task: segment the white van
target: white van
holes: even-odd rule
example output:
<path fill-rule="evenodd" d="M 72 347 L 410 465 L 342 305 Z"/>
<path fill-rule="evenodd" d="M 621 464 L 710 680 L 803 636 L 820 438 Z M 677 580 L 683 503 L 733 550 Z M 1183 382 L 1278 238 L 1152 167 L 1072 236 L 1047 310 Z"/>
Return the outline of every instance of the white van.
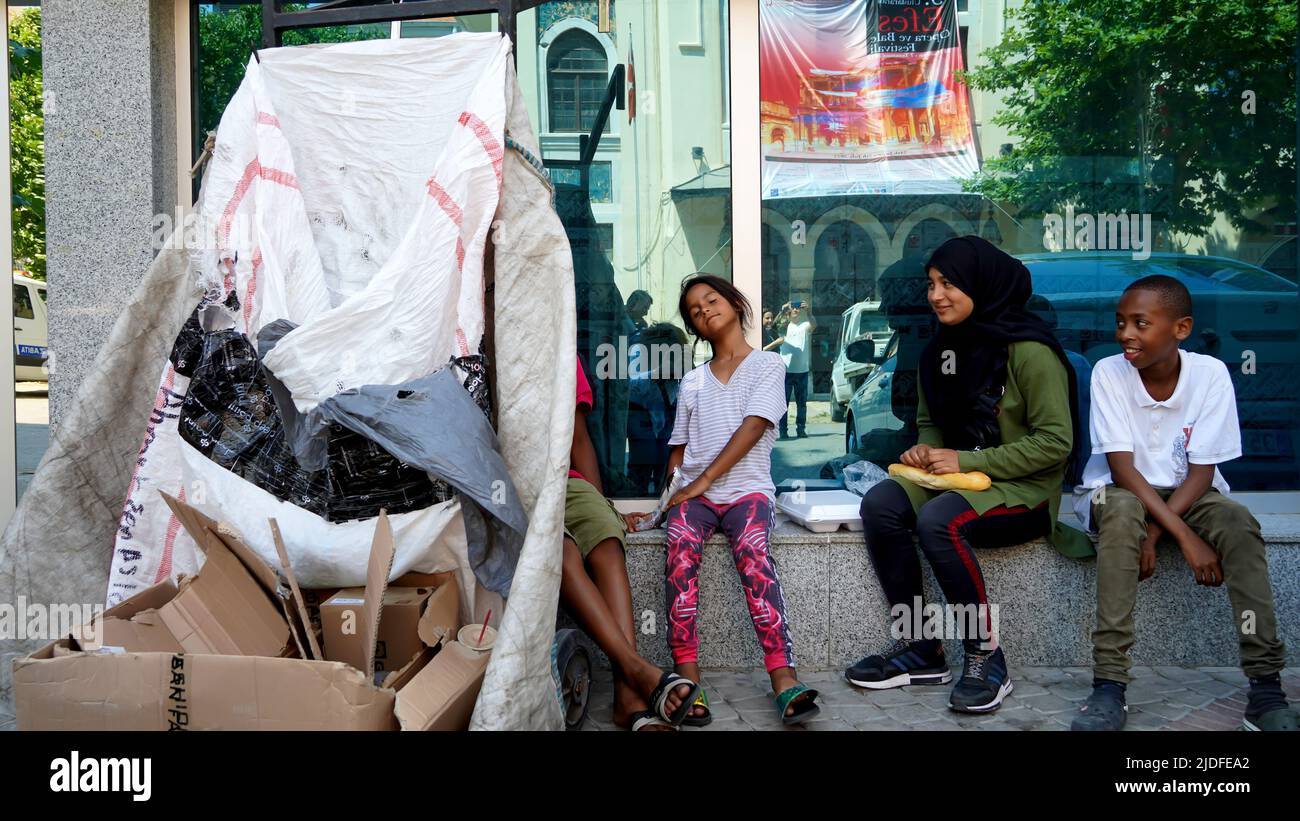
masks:
<path fill-rule="evenodd" d="M 855 303 L 843 312 L 839 335 L 839 345 L 832 367 L 831 378 L 832 386 L 831 409 L 832 421 L 839 422 L 844 420 L 846 405 L 875 365 L 855 362 L 846 357 L 845 350 L 850 343 L 869 336 L 875 341 L 877 355 L 883 358 L 884 349 L 891 335 L 887 317 L 880 312 L 880 301 L 871 300 Z"/>
<path fill-rule="evenodd" d="M 48 375 L 44 365 L 48 352 L 47 307 L 47 286 L 45 282 L 15 273 L 13 277 L 14 356 L 16 381 L 48 382 Z"/>

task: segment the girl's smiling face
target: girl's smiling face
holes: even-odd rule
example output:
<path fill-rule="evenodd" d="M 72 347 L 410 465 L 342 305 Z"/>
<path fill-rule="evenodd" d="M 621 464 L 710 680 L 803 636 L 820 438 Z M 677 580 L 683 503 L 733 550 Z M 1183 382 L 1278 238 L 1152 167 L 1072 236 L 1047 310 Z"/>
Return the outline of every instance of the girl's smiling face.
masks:
<path fill-rule="evenodd" d="M 973 312 L 974 306 L 973 300 L 955 284 L 948 280 L 939 269 L 931 266 L 928 270 L 928 285 L 927 298 L 939 321 L 946 325 L 957 325 L 969 318 Z"/>
<path fill-rule="evenodd" d="M 738 321 L 737 313 L 726 299 L 708 284 L 701 283 L 691 287 L 686 296 L 690 322 L 698 336 L 708 339 L 716 338 L 732 323 Z"/>

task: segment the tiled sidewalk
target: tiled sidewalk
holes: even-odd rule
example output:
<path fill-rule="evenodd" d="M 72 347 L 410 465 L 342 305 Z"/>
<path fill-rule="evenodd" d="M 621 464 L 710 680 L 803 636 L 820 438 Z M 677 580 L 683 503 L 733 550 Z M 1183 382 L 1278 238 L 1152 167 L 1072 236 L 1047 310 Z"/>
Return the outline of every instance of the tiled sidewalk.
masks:
<path fill-rule="evenodd" d="M 1067 730 L 1075 712 L 1091 690 L 1091 669 L 1079 667 L 1059 668 L 1030 667 L 1011 669 L 1015 690 L 995 714 L 978 716 L 959 714 L 946 709 L 950 685 L 868 692 L 848 685 L 840 671 L 801 671 L 800 680 L 821 692 L 822 715 L 803 727 L 783 728 L 772 703 L 768 678 L 765 673 L 705 670 L 703 676 L 715 721 L 703 730 Z M 1125 730 L 1239 730 L 1246 701 L 1247 680 L 1239 669 L 1222 667 L 1183 668 L 1162 666 L 1134 668 L 1135 681 L 1128 688 L 1129 715 Z M 619 730 L 612 722 L 612 684 L 607 671 L 598 671 L 585 731 Z M 1300 667 L 1291 667 L 1283 673 L 1283 685 L 1293 703 L 1300 701 Z"/>

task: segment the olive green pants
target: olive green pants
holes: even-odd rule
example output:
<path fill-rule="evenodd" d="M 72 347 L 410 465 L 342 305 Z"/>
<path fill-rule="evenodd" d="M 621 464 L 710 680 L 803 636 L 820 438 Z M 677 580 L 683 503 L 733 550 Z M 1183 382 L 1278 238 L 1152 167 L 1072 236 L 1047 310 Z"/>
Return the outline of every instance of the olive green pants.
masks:
<path fill-rule="evenodd" d="M 1189 528 L 1215 550 L 1220 560 L 1238 634 L 1242 667 L 1247 676 L 1256 677 L 1280 671 L 1284 665 L 1284 646 L 1279 639 L 1263 539 L 1257 521 L 1245 507 L 1211 488 L 1182 516 Z M 1111 484 L 1104 489 L 1104 501 L 1092 502 L 1092 521 L 1099 533 L 1097 564 L 1097 623 L 1093 635 L 1094 677 L 1128 683 L 1131 679 L 1128 652 L 1135 640 L 1134 612 L 1139 582 L 1139 552 L 1147 531 L 1147 512 L 1135 494 Z M 1167 501 L 1173 489 L 1155 489 Z M 1190 624 L 1188 630 L 1204 629 L 1199 624 Z"/>

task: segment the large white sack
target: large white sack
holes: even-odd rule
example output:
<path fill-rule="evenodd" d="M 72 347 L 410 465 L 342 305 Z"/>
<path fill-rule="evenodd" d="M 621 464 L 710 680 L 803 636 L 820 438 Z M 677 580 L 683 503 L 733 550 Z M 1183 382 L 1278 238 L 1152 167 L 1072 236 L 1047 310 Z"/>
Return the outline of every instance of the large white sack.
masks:
<path fill-rule="evenodd" d="M 473 34 L 432 40 L 376 41 L 307 49 L 268 49 L 249 61 L 244 81 L 223 115 L 196 212 L 207 243 L 192 259 L 196 277 L 216 303 L 238 298 L 232 322 L 251 338 L 268 322 L 285 318 L 299 326 L 281 340 L 265 362 L 292 393 L 295 405 L 304 411 L 337 392 L 364 384 L 394 384 L 427 375 L 455 356 L 479 352 L 484 327 L 483 252 L 501 191 L 509 41 L 497 34 Z M 195 497 L 185 478 L 177 418 L 186 380 L 167 362 L 129 487 L 113 555 L 107 601 L 115 603 L 154 583 L 195 569 L 201 558 L 158 493 Z M 354 523 L 329 523 L 318 517 L 319 526 L 283 528 L 290 555 L 305 557 L 304 585 L 332 586 L 332 580 L 364 580 L 366 561 Z M 448 517 L 414 512 L 411 527 L 410 568 L 427 567 Z M 232 474 L 221 481 L 223 504 L 236 505 L 242 496 L 251 519 L 278 507 L 248 503 L 272 497 Z M 268 529 L 244 526 L 244 537 L 263 555 L 275 556 Z"/>

